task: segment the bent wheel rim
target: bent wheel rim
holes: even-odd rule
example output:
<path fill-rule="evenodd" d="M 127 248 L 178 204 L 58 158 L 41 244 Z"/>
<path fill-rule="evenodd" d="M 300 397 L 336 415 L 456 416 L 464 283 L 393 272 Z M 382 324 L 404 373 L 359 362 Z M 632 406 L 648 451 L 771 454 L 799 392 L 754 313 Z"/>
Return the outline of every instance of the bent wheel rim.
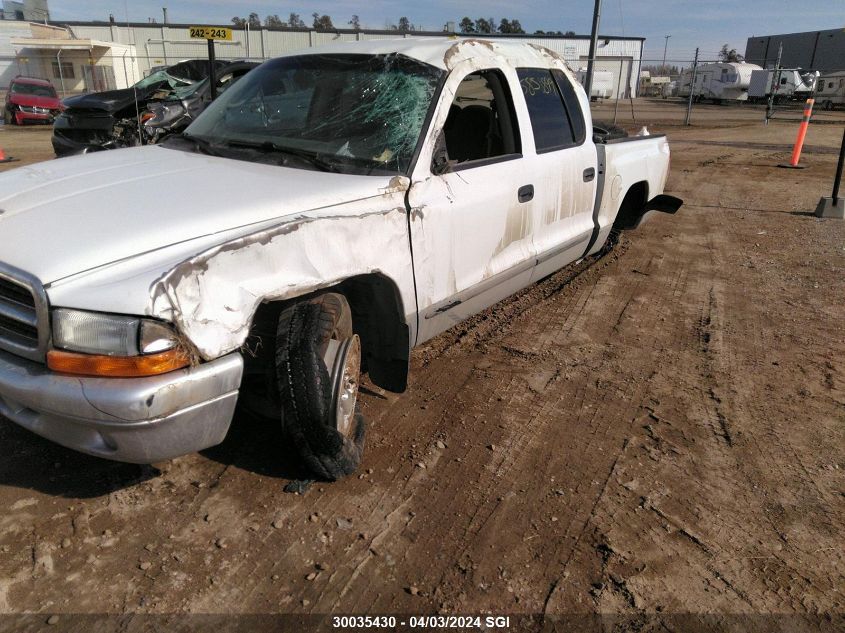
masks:
<path fill-rule="evenodd" d="M 332 388 L 332 397 L 330 415 L 338 432 L 348 437 L 352 431 L 359 384 L 359 378 L 361 362 L 361 350 L 360 339 L 356 334 L 351 337 L 342 341 L 330 340 L 323 358 L 326 366 L 330 373 Z"/>

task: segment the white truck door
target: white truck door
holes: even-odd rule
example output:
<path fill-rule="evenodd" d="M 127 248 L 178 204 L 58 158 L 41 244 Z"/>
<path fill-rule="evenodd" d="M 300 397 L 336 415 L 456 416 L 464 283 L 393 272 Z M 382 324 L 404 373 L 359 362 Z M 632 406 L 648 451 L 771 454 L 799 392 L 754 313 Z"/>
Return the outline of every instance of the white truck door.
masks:
<path fill-rule="evenodd" d="M 585 252 L 594 228 L 593 212 L 599 168 L 596 149 L 592 139 L 592 130 L 588 131 L 584 112 L 590 107 L 585 95 L 579 97 L 569 76 L 563 70 L 543 68 L 516 68 L 527 116 L 522 118 L 530 122 L 530 130 L 525 133 L 524 152 L 531 160 L 535 183 L 535 206 L 539 220 L 534 231 L 534 239 L 538 254 L 536 267 L 533 272 L 532 281 L 542 278 L 581 257 Z"/>
<path fill-rule="evenodd" d="M 410 229 L 418 303 L 418 343 L 430 338 L 528 284 L 537 253 L 533 242 L 535 173 L 524 160 L 513 95 L 520 88 L 512 70 L 491 65 L 480 70 L 469 61 L 455 65 L 445 82 L 432 124 L 413 173 L 408 199 L 410 210 Z"/>

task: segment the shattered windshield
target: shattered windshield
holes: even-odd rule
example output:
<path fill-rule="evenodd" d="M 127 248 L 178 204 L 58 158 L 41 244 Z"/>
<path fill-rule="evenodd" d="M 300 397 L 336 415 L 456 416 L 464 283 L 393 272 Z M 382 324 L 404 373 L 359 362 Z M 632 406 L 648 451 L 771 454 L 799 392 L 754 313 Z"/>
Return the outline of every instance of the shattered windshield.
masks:
<path fill-rule="evenodd" d="M 186 131 L 187 138 L 217 154 L 239 159 L 350 173 L 407 173 L 442 72 L 436 68 L 400 55 L 335 54 L 286 57 L 267 62 L 241 79 L 212 104 Z"/>
<path fill-rule="evenodd" d="M 138 82 L 134 86 L 135 88 L 140 89 L 160 83 L 165 82 L 172 88 L 176 88 L 182 86 L 188 86 L 194 83 L 193 81 L 178 78 L 173 76 L 162 70 L 153 73 Z"/>

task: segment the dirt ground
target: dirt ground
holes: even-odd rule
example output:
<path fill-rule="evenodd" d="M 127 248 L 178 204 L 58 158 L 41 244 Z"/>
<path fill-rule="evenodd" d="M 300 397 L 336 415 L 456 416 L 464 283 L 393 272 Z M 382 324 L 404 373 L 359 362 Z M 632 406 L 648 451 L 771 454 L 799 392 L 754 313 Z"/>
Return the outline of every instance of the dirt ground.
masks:
<path fill-rule="evenodd" d="M 646 630 L 647 617 L 680 614 L 761 614 L 761 630 L 798 630 L 795 625 L 839 627 L 845 603 L 845 222 L 811 217 L 819 198 L 830 192 L 845 113 L 822 113 L 810 130 L 800 171 L 776 168 L 788 159 L 797 128 L 793 111 L 764 127 L 761 108 L 696 106 L 692 127 L 682 127 L 682 104 L 638 100 L 633 122 L 629 102 L 620 102 L 619 123 L 633 131 L 645 122 L 652 132 L 668 132 L 673 152 L 668 192 L 686 200 L 678 215 L 653 217 L 602 258 L 568 268 L 415 351 L 410 389 L 401 397 L 370 387 L 361 397 L 369 425 L 368 448 L 360 475 L 332 484 L 315 484 L 302 495 L 282 492 L 289 480 L 301 475 L 277 430 L 240 414 L 224 445 L 154 466 L 123 465 L 75 454 L 0 419 L 0 614 L 33 612 L 39 624 L 52 614 L 367 613 L 535 614 L 535 627 L 553 630 L 561 614 L 619 614 L 626 629 Z M 49 129 L 0 130 L 0 147 L 27 160 L 50 158 Z M 737 620 L 714 618 L 707 626 L 737 631 Z M 614 104 L 597 105 L 598 118 L 612 119 Z"/>

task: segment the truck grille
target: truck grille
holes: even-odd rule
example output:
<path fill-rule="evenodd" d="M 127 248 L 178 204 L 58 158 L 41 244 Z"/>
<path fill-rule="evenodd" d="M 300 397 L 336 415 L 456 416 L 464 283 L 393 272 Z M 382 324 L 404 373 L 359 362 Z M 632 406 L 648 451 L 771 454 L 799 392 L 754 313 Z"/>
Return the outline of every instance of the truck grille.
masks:
<path fill-rule="evenodd" d="M 49 336 L 48 315 L 46 296 L 40 283 L 33 277 L 0 263 L 0 349 L 32 360 L 43 361 Z"/>

